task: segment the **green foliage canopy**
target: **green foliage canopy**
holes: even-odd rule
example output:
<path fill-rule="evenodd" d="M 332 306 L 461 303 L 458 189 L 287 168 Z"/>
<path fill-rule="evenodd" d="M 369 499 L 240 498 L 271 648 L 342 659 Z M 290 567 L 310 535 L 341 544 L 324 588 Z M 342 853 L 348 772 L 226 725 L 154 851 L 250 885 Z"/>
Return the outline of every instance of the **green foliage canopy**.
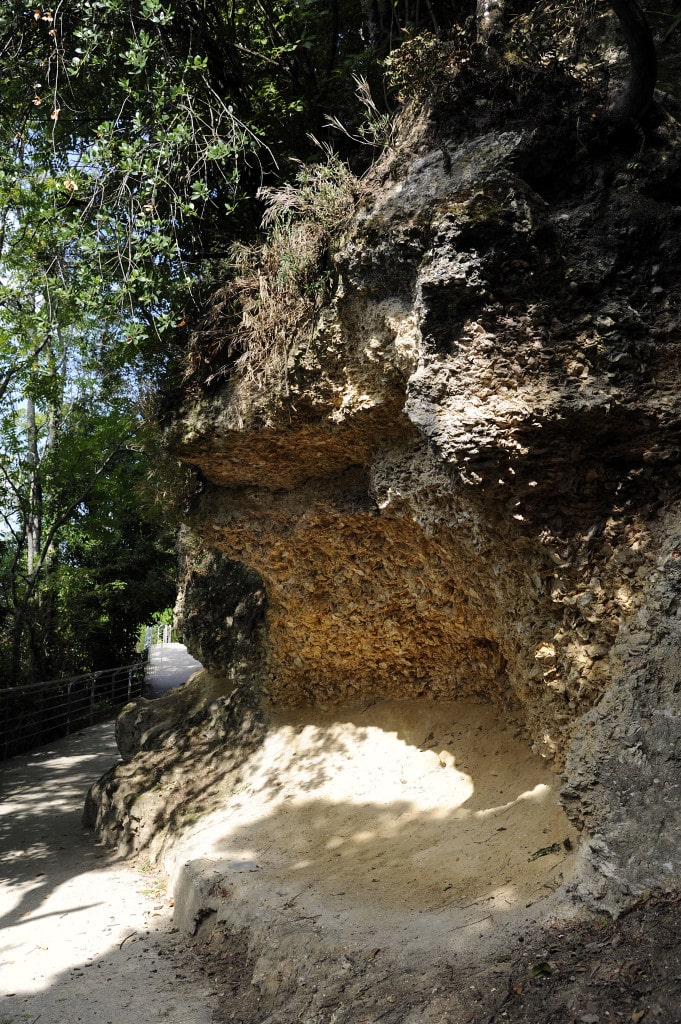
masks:
<path fill-rule="evenodd" d="M 169 343 L 211 261 L 224 256 L 231 241 L 253 230 L 260 216 L 254 197 L 260 184 L 310 152 L 309 132 L 321 131 L 331 101 L 337 113 L 355 102 L 351 71 L 361 70 L 368 56 L 360 0 L 321 4 L 307 0 L 263 0 L 254 4 L 200 0 L 72 0 L 53 9 L 32 8 L 10 1 L 0 13 L 0 210 L 11 210 L 23 203 L 21 223 L 40 224 L 57 238 L 45 241 L 51 277 L 78 264 L 89 268 L 92 288 L 110 308 L 104 313 L 135 345 L 154 336 Z"/>

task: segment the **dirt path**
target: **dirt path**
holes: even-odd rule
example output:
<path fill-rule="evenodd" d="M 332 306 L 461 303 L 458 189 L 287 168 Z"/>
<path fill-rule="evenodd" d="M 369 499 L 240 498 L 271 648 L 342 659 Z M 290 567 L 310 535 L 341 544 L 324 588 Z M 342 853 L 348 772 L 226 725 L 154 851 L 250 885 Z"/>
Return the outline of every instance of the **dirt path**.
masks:
<path fill-rule="evenodd" d="M 113 861 L 80 826 L 83 803 L 88 786 L 119 758 L 113 738 L 113 723 L 104 723 L 52 744 L 49 748 L 9 761 L 3 766 L 0 807 L 0 1020 L 4 1024 L 74 1024 L 81 1021 L 90 1024 L 210 1024 L 213 997 L 205 978 L 192 971 L 191 960 L 171 923 L 172 908 L 163 883 L 152 874 L 128 863 Z"/>
<path fill-rule="evenodd" d="M 201 669 L 201 664 L 189 654 L 185 645 L 174 642 L 152 645 L 149 649 L 149 661 L 146 669 L 145 680 L 153 696 L 159 697 L 185 682 L 191 674 Z"/>

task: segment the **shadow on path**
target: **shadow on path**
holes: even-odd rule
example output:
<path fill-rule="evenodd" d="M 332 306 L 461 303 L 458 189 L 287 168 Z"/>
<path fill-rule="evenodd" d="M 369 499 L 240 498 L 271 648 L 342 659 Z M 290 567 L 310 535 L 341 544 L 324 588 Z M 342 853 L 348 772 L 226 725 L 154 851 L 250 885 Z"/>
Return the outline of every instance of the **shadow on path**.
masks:
<path fill-rule="evenodd" d="M 134 1024 L 140 1021 L 180 1021 L 184 1024 L 208 1024 L 211 1018 L 206 984 L 184 979 L 169 950 L 170 906 L 163 883 L 142 867 L 114 860 L 81 825 L 82 808 L 88 787 L 118 758 L 111 721 L 54 742 L 45 748 L 3 763 L 0 796 L 0 1019 L 4 1023 L 39 1019 L 46 1024 L 86 1020 L 87 1024 Z"/>

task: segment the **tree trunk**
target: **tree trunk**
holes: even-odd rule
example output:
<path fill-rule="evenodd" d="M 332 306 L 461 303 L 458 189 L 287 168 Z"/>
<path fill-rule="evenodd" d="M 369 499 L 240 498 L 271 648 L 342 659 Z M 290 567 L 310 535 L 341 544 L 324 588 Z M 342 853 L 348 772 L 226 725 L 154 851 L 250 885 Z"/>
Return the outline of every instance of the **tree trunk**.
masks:
<path fill-rule="evenodd" d="M 620 124 L 629 121 L 637 121 L 644 115 L 651 105 L 657 77 L 657 58 L 652 34 L 646 18 L 637 0 L 610 0 L 610 4 L 618 19 L 626 42 L 630 60 L 629 77 L 622 89 L 611 99 L 607 111 L 607 117 L 609 121 Z"/>
<path fill-rule="evenodd" d="M 29 468 L 28 493 L 28 505 L 25 523 L 27 551 L 27 573 L 29 577 L 33 574 L 40 553 L 42 525 L 42 491 L 39 468 L 40 462 L 35 404 L 32 398 L 28 397 L 26 403 L 27 437 L 28 444 L 27 453 L 27 461 Z"/>
<path fill-rule="evenodd" d="M 489 43 L 494 33 L 500 29 L 505 7 L 505 0 L 477 0 L 476 7 L 477 39 L 479 43 L 485 44 Z"/>
<path fill-rule="evenodd" d="M 27 607 L 35 603 L 35 592 L 31 593 L 30 584 L 38 569 L 41 556 L 42 538 L 43 500 L 40 467 L 40 456 L 35 405 L 33 398 L 29 396 L 26 403 L 28 483 L 28 505 L 25 524 L 27 560 L 27 580 L 29 588 L 27 594 Z M 38 681 L 40 674 L 40 659 L 35 636 L 35 621 L 27 621 L 23 615 L 18 618 L 21 626 L 29 625 L 27 652 L 28 657 L 27 672 L 29 682 Z"/>

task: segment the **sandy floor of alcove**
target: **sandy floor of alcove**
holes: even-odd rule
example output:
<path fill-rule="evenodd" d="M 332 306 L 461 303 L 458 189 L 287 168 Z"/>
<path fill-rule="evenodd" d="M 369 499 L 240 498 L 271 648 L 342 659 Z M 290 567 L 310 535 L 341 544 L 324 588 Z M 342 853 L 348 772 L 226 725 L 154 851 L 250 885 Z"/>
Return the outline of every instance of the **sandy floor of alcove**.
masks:
<path fill-rule="evenodd" d="M 327 941 L 341 942 L 346 948 L 455 951 L 485 936 L 502 935 L 506 925 L 516 924 L 570 877 L 578 838 L 557 801 L 555 778 L 530 750 L 517 725 L 488 705 L 411 701 L 377 702 L 370 707 L 274 711 L 266 741 L 245 766 L 240 784 L 218 811 L 199 821 L 183 842 L 183 857 L 195 857 L 214 894 L 224 898 L 220 915 L 235 927 L 251 927 L 254 920 L 281 929 L 286 922 L 310 922 Z"/>

